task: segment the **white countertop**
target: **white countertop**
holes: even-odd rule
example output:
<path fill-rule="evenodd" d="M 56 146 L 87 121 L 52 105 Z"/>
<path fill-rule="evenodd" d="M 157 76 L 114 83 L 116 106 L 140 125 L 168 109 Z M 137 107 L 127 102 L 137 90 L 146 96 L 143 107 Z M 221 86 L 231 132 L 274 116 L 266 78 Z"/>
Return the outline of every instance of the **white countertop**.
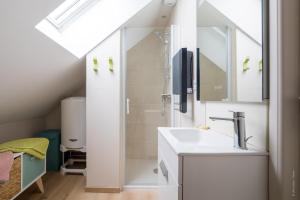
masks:
<path fill-rule="evenodd" d="M 237 155 L 254 156 L 252 155 L 261 156 L 267 156 L 269 153 L 263 150 L 255 149 L 256 148 L 248 144 L 248 150 L 244 150 L 233 147 L 234 141 L 232 137 L 222 134 L 220 134 L 212 130 L 201 130 L 194 128 L 179 128 L 163 127 L 159 127 L 158 132 L 167 142 L 170 145 L 177 155 L 212 155 L 216 156 L 233 155 Z M 183 142 L 174 136 L 174 132 L 178 132 L 179 134 L 178 138 L 183 137 L 185 140 L 185 134 L 190 134 L 191 137 L 187 139 Z"/>

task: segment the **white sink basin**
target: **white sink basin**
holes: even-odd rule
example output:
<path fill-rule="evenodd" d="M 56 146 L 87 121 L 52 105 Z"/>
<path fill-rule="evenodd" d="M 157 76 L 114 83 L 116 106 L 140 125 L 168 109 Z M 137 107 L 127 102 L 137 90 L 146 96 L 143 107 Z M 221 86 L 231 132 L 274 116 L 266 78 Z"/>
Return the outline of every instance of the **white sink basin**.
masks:
<path fill-rule="evenodd" d="M 194 144 L 197 144 L 201 142 L 201 135 L 200 135 L 198 130 L 194 129 L 171 129 L 170 132 L 176 139 L 179 142 Z"/>
<path fill-rule="evenodd" d="M 213 147 L 217 148 L 218 147 L 232 147 L 233 145 L 233 139 L 227 136 L 210 131 L 200 131 L 199 129 L 191 128 L 169 128 L 170 135 L 179 143 L 186 144 L 195 145 L 204 147 Z"/>
<path fill-rule="evenodd" d="M 260 150 L 254 148 L 249 145 L 247 150 L 238 149 L 233 147 L 234 141 L 232 137 L 209 130 L 201 130 L 194 128 L 165 128 L 162 127 L 158 128 L 159 134 L 163 136 L 168 142 L 177 154 L 249 154 L 263 154 L 261 155 L 267 154 L 267 152 Z"/>

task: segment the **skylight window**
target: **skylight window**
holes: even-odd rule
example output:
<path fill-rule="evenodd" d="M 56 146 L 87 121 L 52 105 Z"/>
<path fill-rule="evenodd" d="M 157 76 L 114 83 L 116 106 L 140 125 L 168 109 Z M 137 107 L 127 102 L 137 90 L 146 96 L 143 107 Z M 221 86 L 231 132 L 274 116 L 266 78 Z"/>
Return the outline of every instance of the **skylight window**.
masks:
<path fill-rule="evenodd" d="M 64 2 L 56 9 L 54 11 L 48 15 L 46 19 L 54 26 L 58 29 L 60 29 L 64 27 L 65 25 L 73 20 L 78 16 L 85 10 L 89 8 L 91 6 L 97 1 L 100 1 L 98 0 L 67 0 Z"/>
<path fill-rule="evenodd" d="M 66 0 L 57 8 L 38 23 L 35 27 L 38 30 L 77 57 L 81 58 L 103 41 L 111 34 L 118 29 L 130 19 L 147 6 L 154 0 Z"/>

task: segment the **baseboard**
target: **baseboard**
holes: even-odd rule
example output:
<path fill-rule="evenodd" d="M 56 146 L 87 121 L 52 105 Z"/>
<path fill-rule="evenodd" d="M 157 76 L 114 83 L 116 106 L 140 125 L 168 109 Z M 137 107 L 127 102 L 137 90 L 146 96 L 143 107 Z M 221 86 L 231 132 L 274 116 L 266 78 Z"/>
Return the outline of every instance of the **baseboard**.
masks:
<path fill-rule="evenodd" d="M 159 188 L 158 185 L 125 185 L 124 184 L 123 189 L 122 191 L 131 190 L 157 190 Z"/>
<path fill-rule="evenodd" d="M 121 189 L 119 188 L 90 188 L 86 187 L 85 190 L 86 192 L 95 193 L 120 193 L 121 191 Z"/>

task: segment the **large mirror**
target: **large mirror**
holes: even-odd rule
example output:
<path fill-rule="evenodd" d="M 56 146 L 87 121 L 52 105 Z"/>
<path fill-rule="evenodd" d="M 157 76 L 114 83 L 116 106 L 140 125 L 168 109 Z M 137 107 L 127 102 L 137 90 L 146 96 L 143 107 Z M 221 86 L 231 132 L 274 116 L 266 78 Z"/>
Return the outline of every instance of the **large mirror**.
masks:
<path fill-rule="evenodd" d="M 200 87 L 199 89 L 201 101 L 219 101 L 242 102 L 261 102 L 268 97 L 268 86 L 267 37 L 266 27 L 267 27 L 265 16 L 267 11 L 265 8 L 265 0 L 199 0 L 197 12 L 197 36 L 198 62 L 200 70 Z"/>

